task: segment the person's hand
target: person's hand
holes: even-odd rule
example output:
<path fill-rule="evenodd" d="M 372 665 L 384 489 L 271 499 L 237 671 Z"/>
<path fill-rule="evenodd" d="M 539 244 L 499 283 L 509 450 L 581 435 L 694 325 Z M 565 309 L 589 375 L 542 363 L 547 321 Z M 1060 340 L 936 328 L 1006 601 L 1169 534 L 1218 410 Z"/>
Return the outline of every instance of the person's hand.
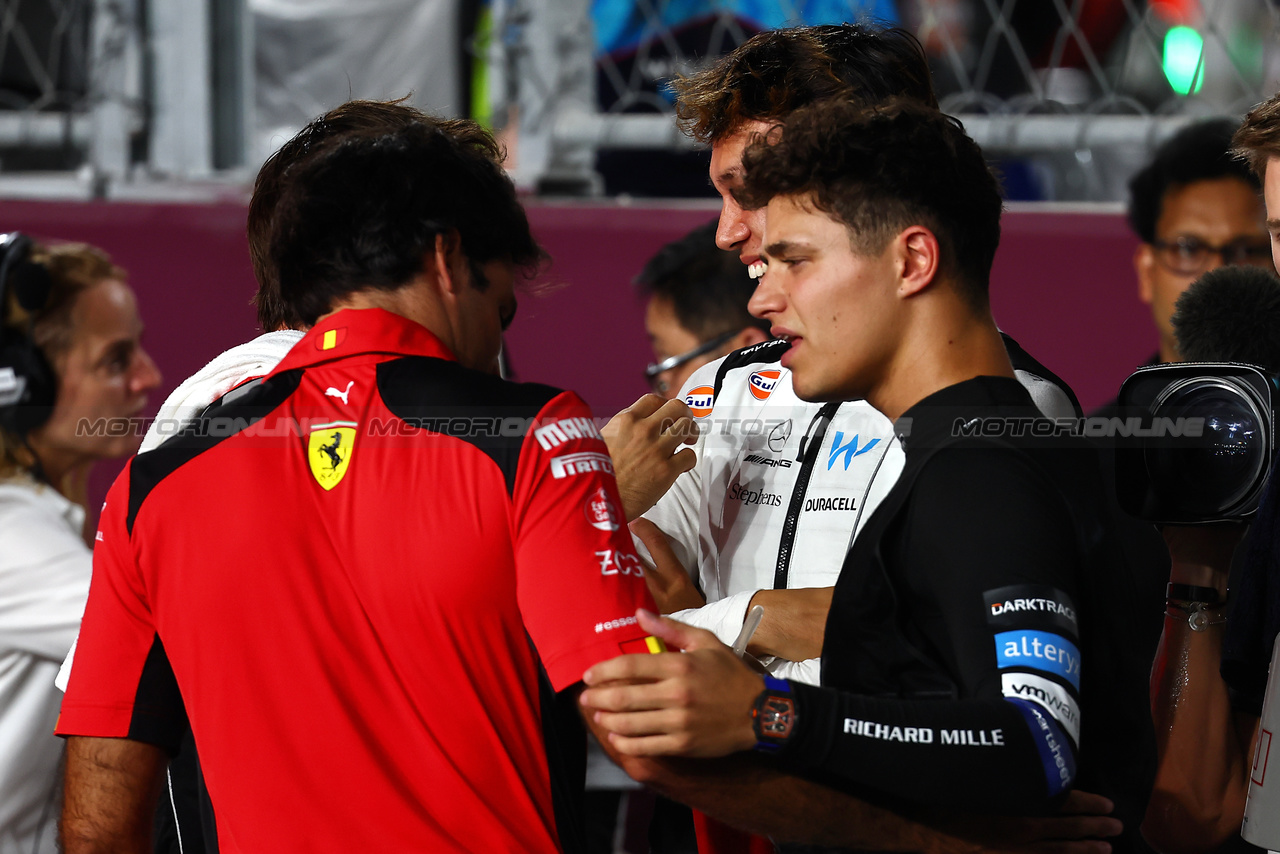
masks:
<path fill-rule="evenodd" d="M 634 404 L 615 415 L 602 430 L 614 466 L 625 515 L 628 520 L 634 520 L 654 505 L 671 486 L 680 474 L 693 468 L 696 459 L 693 449 L 676 450 L 682 444 L 694 444 L 699 436 L 689 408 L 681 400 L 665 400 L 655 394 L 646 394 Z"/>
<path fill-rule="evenodd" d="M 958 842 L 953 848 L 944 836 L 929 854 L 956 854 L 960 851 L 972 850 L 1008 852 L 1012 854 L 1109 854 L 1112 846 L 1104 840 L 1124 832 L 1122 822 L 1110 816 L 1115 806 L 1106 797 L 1072 790 L 1057 815 L 1035 817 L 1017 816 L 967 816 L 951 819 L 926 820 L 929 824 Z"/>
<path fill-rule="evenodd" d="M 1167 545 L 1171 560 L 1170 580 L 1179 583 L 1218 588 L 1225 595 L 1228 574 L 1235 550 L 1249 527 L 1245 524 L 1230 521 L 1205 525 L 1186 526 L 1168 525 L 1161 527 L 1161 533 Z"/>
<path fill-rule="evenodd" d="M 636 612 L 641 628 L 664 641 L 671 648 L 685 651 L 648 655 L 625 655 L 592 666 L 582 677 L 587 686 L 579 701 L 593 713 L 593 720 L 607 732 L 610 744 L 622 755 L 716 757 L 751 748 L 756 742 L 751 720 L 753 703 L 764 687 L 761 678 L 754 673 L 711 633 L 641 610 Z"/>
<path fill-rule="evenodd" d="M 757 605 L 764 607 L 762 619 L 748 646 L 748 651 L 755 655 L 771 655 L 791 661 L 801 661 L 821 656 L 825 627 L 834 587 L 767 590 L 756 591 L 747 608 Z"/>
<path fill-rule="evenodd" d="M 644 576 L 649 590 L 662 614 L 670 614 L 680 610 L 703 607 L 705 599 L 697 589 L 688 573 L 674 553 L 665 534 L 651 521 L 641 518 L 630 523 L 630 529 L 645 545 L 654 561 L 654 568 L 646 568 Z"/>

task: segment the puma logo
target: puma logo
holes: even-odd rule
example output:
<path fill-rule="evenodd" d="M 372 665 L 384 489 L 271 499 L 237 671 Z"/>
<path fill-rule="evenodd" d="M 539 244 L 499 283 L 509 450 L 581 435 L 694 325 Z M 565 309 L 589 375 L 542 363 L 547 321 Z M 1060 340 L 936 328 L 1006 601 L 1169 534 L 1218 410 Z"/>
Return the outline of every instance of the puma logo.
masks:
<path fill-rule="evenodd" d="M 351 389 L 355 382 L 350 380 L 345 391 L 339 391 L 334 387 L 329 387 L 325 392 L 325 396 L 328 396 L 340 398 L 344 404 L 349 404 L 348 396 Z"/>

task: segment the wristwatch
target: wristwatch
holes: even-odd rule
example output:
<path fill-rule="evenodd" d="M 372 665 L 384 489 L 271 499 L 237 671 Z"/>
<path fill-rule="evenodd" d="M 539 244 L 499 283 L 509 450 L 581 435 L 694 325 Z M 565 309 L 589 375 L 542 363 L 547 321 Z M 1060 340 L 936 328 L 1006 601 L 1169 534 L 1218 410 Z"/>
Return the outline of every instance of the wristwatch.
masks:
<path fill-rule="evenodd" d="M 764 676 L 765 688 L 756 698 L 752 711 L 752 727 L 757 740 L 754 750 L 772 753 L 781 749 L 794 731 L 797 719 L 795 699 L 788 681 Z"/>
<path fill-rule="evenodd" d="M 1168 582 L 1166 590 L 1166 600 L 1184 603 L 1203 603 L 1211 607 L 1222 604 L 1222 598 L 1217 588 L 1213 587 L 1191 585 L 1173 582 Z"/>

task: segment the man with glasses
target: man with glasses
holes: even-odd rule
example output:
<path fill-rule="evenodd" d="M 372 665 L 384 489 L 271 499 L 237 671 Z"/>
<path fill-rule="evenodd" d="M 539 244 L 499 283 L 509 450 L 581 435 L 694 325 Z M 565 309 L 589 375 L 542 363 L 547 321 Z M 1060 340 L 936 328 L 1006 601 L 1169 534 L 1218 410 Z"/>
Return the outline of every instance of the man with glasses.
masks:
<path fill-rule="evenodd" d="M 1160 146 L 1151 162 L 1130 181 L 1129 223 L 1141 241 L 1133 257 L 1140 299 L 1149 305 L 1158 335 L 1158 347 L 1145 364 L 1181 361 L 1172 321 L 1176 301 L 1202 274 L 1226 265 L 1243 264 L 1272 270 L 1271 252 L 1257 178 L 1230 151 L 1235 124 L 1223 118 L 1191 124 Z M 1100 444 L 1106 499 L 1140 598 L 1151 606 L 1134 613 L 1142 643 L 1131 652 L 1138 661 L 1154 659 L 1163 625 L 1161 604 L 1170 572 L 1170 558 L 1163 539 L 1153 526 L 1126 515 L 1115 501 L 1113 446 Z M 1106 418 L 1123 416 L 1114 399 L 1090 414 Z"/>
<path fill-rule="evenodd" d="M 1234 123 L 1225 119 L 1214 119 L 1189 126 L 1162 145 L 1151 162 L 1131 180 L 1128 220 L 1141 241 L 1134 258 L 1141 300 L 1150 306 L 1159 337 L 1159 349 L 1150 362 L 1171 362 L 1180 360 L 1171 320 L 1177 298 L 1202 274 L 1223 265 L 1240 264 L 1272 269 L 1272 257 L 1258 181 L 1245 164 L 1230 154 Z"/>
<path fill-rule="evenodd" d="M 636 284 L 648 298 L 645 315 L 645 327 L 656 359 L 644 373 L 655 393 L 666 399 L 675 398 L 694 370 L 733 351 L 768 340 L 767 324 L 749 314 L 746 307 L 756 284 L 734 254 L 717 248 L 715 241 L 716 221 L 711 222 L 668 244 L 652 257 L 636 279 Z"/>

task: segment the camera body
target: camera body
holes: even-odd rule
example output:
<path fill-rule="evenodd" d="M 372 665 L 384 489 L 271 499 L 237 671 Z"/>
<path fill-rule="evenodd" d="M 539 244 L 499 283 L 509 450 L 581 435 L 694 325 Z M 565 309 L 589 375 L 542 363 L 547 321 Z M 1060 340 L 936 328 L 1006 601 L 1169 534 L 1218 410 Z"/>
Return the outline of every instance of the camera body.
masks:
<path fill-rule="evenodd" d="M 1122 508 L 1133 516 L 1156 523 L 1184 525 L 1250 519 L 1256 511 L 1276 452 L 1277 406 L 1280 402 L 1280 378 L 1252 365 L 1222 362 L 1164 364 L 1141 368 L 1123 382 L 1118 400 L 1125 428 L 1118 431 L 1115 459 L 1117 497 Z"/>

